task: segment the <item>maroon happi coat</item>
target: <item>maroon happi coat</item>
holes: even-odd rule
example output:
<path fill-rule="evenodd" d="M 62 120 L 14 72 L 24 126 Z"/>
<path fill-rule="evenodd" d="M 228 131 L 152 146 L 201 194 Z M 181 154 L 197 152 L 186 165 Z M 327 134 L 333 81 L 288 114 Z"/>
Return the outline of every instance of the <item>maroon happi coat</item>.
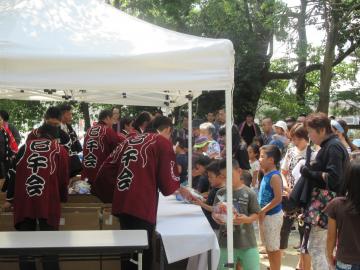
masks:
<path fill-rule="evenodd" d="M 172 194 L 179 188 L 180 184 L 176 165 L 175 156 L 171 142 L 161 135 L 145 133 L 131 137 L 118 146 L 101 167 L 95 182 L 95 192 L 106 201 L 113 191 L 112 206 L 112 211 L 114 215 L 123 214 L 128 214 L 155 224 L 156 220 L 158 201 L 158 193 L 159 189 L 165 196 Z"/>
<path fill-rule="evenodd" d="M 48 224 L 57 229 L 59 225 L 61 204 L 67 200 L 69 178 L 68 153 L 63 146 L 59 145 L 58 141 L 42 138 L 28 140 L 24 146 L 20 149 L 19 154 L 16 159 L 16 164 L 10 173 L 16 179 L 12 179 L 14 187 L 14 219 L 15 225 L 27 218 L 34 219 L 46 219 Z"/>
<path fill-rule="evenodd" d="M 98 170 L 104 161 L 111 153 L 115 149 L 117 145 L 125 139 L 125 137 L 119 136 L 112 128 L 107 126 L 104 122 L 99 122 L 89 129 L 86 134 L 84 141 L 83 154 L 83 159 L 82 166 L 83 164 L 82 179 L 87 178 L 90 184 L 95 180 Z"/>

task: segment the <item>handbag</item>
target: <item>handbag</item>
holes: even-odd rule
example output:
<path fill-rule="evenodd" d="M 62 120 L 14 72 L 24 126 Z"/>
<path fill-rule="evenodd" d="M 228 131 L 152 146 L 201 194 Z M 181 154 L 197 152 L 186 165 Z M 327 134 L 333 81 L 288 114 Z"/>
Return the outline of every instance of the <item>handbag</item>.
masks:
<path fill-rule="evenodd" d="M 330 201 L 336 197 L 336 193 L 328 189 L 321 189 L 317 187 L 316 187 L 312 189 L 311 195 L 311 199 L 309 207 L 305 210 L 304 217 L 304 222 L 307 223 L 314 225 L 314 226 L 318 226 L 324 229 L 327 229 L 328 221 L 328 217 L 324 212 L 325 207 L 327 206 Z"/>
<path fill-rule="evenodd" d="M 311 186 L 308 179 L 307 179 L 302 176 L 301 176 L 295 184 L 289 196 L 287 204 L 287 211 L 289 211 L 293 212 L 298 211 L 302 208 L 306 207 L 310 201 L 310 188 Z M 310 163 L 312 151 L 310 146 L 308 146 L 306 150 L 306 152 L 305 165 L 310 166 Z"/>

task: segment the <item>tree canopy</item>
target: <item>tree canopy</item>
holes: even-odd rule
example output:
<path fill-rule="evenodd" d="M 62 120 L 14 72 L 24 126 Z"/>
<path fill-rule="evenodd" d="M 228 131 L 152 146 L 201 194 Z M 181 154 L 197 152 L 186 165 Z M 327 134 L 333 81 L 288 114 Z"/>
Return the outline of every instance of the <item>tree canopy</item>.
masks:
<path fill-rule="evenodd" d="M 230 39 L 234 43 L 235 57 L 234 117 L 236 122 L 241 121 L 247 112 L 257 113 L 261 116 L 269 114 L 280 117 L 318 110 L 328 112 L 329 103 L 335 104 L 336 112 L 343 113 L 350 107 L 343 102 L 351 95 L 356 95 L 358 86 L 354 84 L 358 72 L 360 55 L 360 4 L 358 0 L 298 0 L 298 5 L 290 7 L 280 0 L 183 0 L 179 1 L 167 0 L 108 0 L 107 2 L 124 11 L 147 21 L 176 31 L 205 37 Z M 38 102 L 12 101 L 0 101 L 0 107 L 12 112 L 12 120 L 23 127 L 32 125 L 40 120 L 47 104 Z M 213 111 L 224 105 L 224 95 L 222 91 L 205 93 L 194 102 L 194 112 L 202 117 L 209 111 Z M 316 47 L 308 43 L 307 26 L 316 27 L 325 34 L 322 46 Z M 288 51 L 284 57 L 275 60 L 273 56 L 275 39 L 286 44 Z M 89 104 L 77 104 L 76 109 L 89 119 Z M 343 93 L 336 92 L 345 85 L 349 85 L 348 91 Z M 134 114 L 141 109 L 126 108 L 126 112 Z M 97 107 L 90 104 L 90 110 Z M 181 108 L 175 112 L 176 116 Z"/>

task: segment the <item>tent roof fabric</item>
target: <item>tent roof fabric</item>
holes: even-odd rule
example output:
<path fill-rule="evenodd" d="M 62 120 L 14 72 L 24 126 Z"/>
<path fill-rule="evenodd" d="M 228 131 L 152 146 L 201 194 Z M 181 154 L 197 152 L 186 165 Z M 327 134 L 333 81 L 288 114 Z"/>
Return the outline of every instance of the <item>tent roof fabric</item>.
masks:
<path fill-rule="evenodd" d="M 162 28 L 140 20 L 97 0 L 1 0 L 0 5 L 0 90 L 3 97 L 18 99 L 57 99 L 70 94 L 74 98 L 90 102 L 122 104 L 127 100 L 128 105 L 151 105 L 158 106 L 170 100 L 170 106 L 180 105 L 188 101 L 185 97 L 191 90 L 193 95 L 199 95 L 202 90 L 231 90 L 233 85 L 234 61 L 233 45 L 229 40 L 204 38 L 182 34 Z M 43 89 L 56 89 L 57 93 L 50 95 L 45 93 Z"/>

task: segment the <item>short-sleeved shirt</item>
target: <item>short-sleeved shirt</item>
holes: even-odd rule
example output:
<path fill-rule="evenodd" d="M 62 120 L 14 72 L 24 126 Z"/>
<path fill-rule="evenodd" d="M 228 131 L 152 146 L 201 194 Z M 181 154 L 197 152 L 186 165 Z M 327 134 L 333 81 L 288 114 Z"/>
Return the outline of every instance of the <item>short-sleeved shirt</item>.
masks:
<path fill-rule="evenodd" d="M 210 224 L 212 228 L 216 230 L 219 229 L 220 225 L 215 222 L 212 217 L 212 212 L 205 210 L 207 209 L 202 208 L 203 211 Z M 215 199 L 217 192 L 222 188 L 214 188 L 216 187 L 212 188 L 211 189 L 209 192 L 208 197 L 206 201 L 206 204 L 209 205 L 213 205 L 215 200 Z"/>
<path fill-rule="evenodd" d="M 259 196 L 258 198 L 260 206 L 263 207 L 270 203 L 274 198 L 275 197 L 274 192 L 271 186 L 271 179 L 273 175 L 280 175 L 279 171 L 275 170 L 277 171 L 272 171 L 267 174 L 263 177 L 260 185 Z M 282 209 L 282 204 L 280 203 L 266 213 L 266 215 L 273 215 L 279 213 Z"/>
<path fill-rule="evenodd" d="M 255 171 L 259 171 L 260 169 L 260 164 L 258 160 L 256 160 L 253 162 L 252 163 L 249 159 L 250 169 L 249 171 L 252 176 L 253 176 L 253 175 Z"/>
<path fill-rule="evenodd" d="M 182 183 L 186 182 L 187 181 L 188 171 L 188 158 L 187 154 L 180 154 L 176 155 L 176 161 L 179 166 L 181 166 L 180 181 Z"/>
<path fill-rule="evenodd" d="M 360 213 L 357 213 L 351 202 L 344 197 L 339 197 L 332 200 L 325 209 L 325 211 L 329 217 L 336 220 L 338 236 L 337 252 L 336 256 L 337 260 L 347 264 L 355 264 L 360 265 L 360 235 L 359 231 L 360 225 Z"/>
<path fill-rule="evenodd" d="M 208 149 L 206 153 L 208 156 L 212 156 L 213 154 L 217 154 L 215 155 L 220 156 L 220 146 L 218 142 L 214 140 L 212 140 L 208 145 Z"/>
<path fill-rule="evenodd" d="M 242 188 L 233 191 L 233 204 L 238 213 L 248 216 L 259 213 L 261 209 L 258 203 L 256 194 L 253 190 L 248 187 L 244 185 Z M 257 246 L 256 238 L 254 230 L 252 223 L 248 224 L 234 225 L 234 231 L 233 238 L 234 248 L 239 249 L 246 249 L 253 248 Z M 219 239 L 219 243 L 220 247 L 226 247 L 227 241 L 227 233 L 225 225 L 221 225 L 220 228 Z M 226 189 L 224 188 L 218 191 L 215 198 L 214 205 L 220 201 L 219 197 L 224 197 L 226 201 Z"/>
<path fill-rule="evenodd" d="M 295 147 L 288 148 L 288 149 L 282 163 L 281 168 L 283 170 L 288 172 L 287 176 L 289 181 L 289 188 L 293 188 L 295 184 L 295 179 L 292 173 L 293 170 L 300 160 L 305 159 L 306 157 L 306 148 L 303 150 L 299 151 L 297 147 L 293 146 Z"/>

